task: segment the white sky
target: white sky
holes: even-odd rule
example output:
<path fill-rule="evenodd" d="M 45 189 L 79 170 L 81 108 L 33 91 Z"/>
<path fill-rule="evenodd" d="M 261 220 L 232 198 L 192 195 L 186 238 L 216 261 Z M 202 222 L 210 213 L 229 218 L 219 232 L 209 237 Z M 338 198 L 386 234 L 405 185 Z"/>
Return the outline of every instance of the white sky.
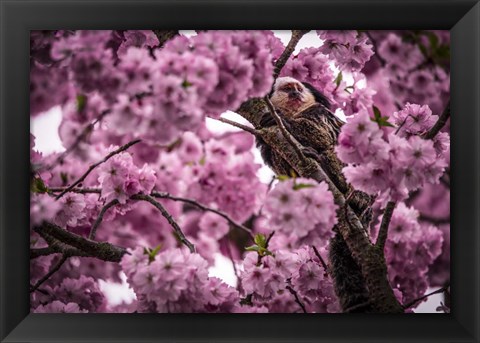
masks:
<path fill-rule="evenodd" d="M 61 108 L 57 106 L 45 113 L 37 116 L 31 121 L 31 132 L 36 138 L 36 149 L 45 154 L 62 151 L 64 150 L 58 134 L 58 127 L 60 124 L 62 115 Z M 135 297 L 133 291 L 128 287 L 123 274 L 122 279 L 122 284 L 117 284 L 101 281 L 101 286 L 111 304 L 120 304 L 122 301 L 129 302 Z M 209 269 L 209 275 L 218 277 L 231 286 L 236 286 L 236 279 L 231 262 L 228 258 L 218 253 L 215 255 L 215 265 Z M 297 54 L 302 48 L 316 46 L 320 46 L 321 42 L 315 31 L 309 31 L 300 41 L 295 50 Z M 427 312 L 434 312 L 442 299 L 442 294 L 430 296 L 427 302 L 421 304 L 415 311 L 416 313 Z M 255 162 L 263 165 L 257 174 L 261 181 L 265 183 L 269 182 L 274 174 L 268 167 L 263 164 L 259 151 L 254 149 Z M 207 118 L 207 127 L 213 132 L 220 133 L 230 131 L 238 131 L 241 130 L 213 119 Z M 228 111 L 221 116 L 248 125 L 250 124 L 242 117 L 234 112 Z M 280 38 L 286 46 L 290 38 L 290 31 L 274 31 L 276 36 Z M 180 31 L 188 36 L 196 34 L 193 31 Z"/>

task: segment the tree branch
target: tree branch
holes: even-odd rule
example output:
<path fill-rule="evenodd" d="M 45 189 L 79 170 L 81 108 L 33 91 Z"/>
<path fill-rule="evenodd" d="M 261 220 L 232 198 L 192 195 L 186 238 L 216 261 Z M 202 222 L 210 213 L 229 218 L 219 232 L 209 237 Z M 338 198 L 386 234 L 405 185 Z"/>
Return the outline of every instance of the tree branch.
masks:
<path fill-rule="evenodd" d="M 119 202 L 116 198 L 105 205 L 101 210 L 99 214 L 90 231 L 88 238 L 92 240 L 94 240 L 98 226 L 100 225 L 103 219 L 104 215 L 108 209 L 120 203 Z"/>
<path fill-rule="evenodd" d="M 142 200 L 148 202 L 158 209 L 161 213 L 167 220 L 174 230 L 180 241 L 186 246 L 187 246 L 191 253 L 195 253 L 195 246 L 187 239 L 179 226 L 168 211 L 158 202 L 150 196 L 141 194 L 138 194 L 131 196 L 131 199 L 136 200 Z"/>
<path fill-rule="evenodd" d="M 428 139 L 433 139 L 440 131 L 444 126 L 450 117 L 450 99 L 441 115 L 437 121 L 430 130 L 423 134 L 421 138 Z"/>
<path fill-rule="evenodd" d="M 305 162 L 305 156 L 301 150 L 301 146 L 293 137 L 288 131 L 285 126 L 281 118 L 276 111 L 268 96 L 267 95 L 264 99 L 265 103 L 266 103 L 271 115 L 272 115 L 276 122 L 285 139 L 287 140 L 294 150 L 302 162 Z"/>
<path fill-rule="evenodd" d="M 243 130 L 244 131 L 248 132 L 255 136 L 259 136 L 259 132 L 255 129 L 247 126 L 225 118 L 219 117 L 221 118 L 216 118 L 216 120 L 233 126 Z"/>
<path fill-rule="evenodd" d="M 419 302 L 427 298 L 432 295 L 446 292 L 450 286 L 449 284 L 448 284 L 443 287 L 432 292 L 422 296 L 404 305 L 403 306 L 404 309 L 407 309 L 413 306 Z"/>
<path fill-rule="evenodd" d="M 60 199 L 60 198 L 83 181 L 84 181 L 87 176 L 97 167 L 103 163 L 107 161 L 112 157 L 126 150 L 135 144 L 139 143 L 141 141 L 140 139 L 136 139 L 122 146 L 108 154 L 106 157 L 99 161 L 91 165 L 85 173 L 70 186 L 62 192 L 56 197 L 56 200 Z"/>
<path fill-rule="evenodd" d="M 223 212 L 206 206 L 192 199 L 174 196 L 168 193 L 160 192 L 152 192 L 151 195 L 156 198 L 170 199 L 170 200 L 182 202 L 187 203 L 200 209 L 206 211 L 214 213 L 222 217 L 227 220 L 229 224 L 246 232 L 253 241 L 253 235 L 251 230 L 245 226 L 237 222 L 230 218 L 227 214 Z"/>
<path fill-rule="evenodd" d="M 420 214 L 419 219 L 419 220 L 431 223 L 435 225 L 448 224 L 450 223 L 450 217 L 442 218 L 433 217 L 425 214 Z"/>
<path fill-rule="evenodd" d="M 39 287 L 54 274 L 58 271 L 68 258 L 67 256 L 63 255 L 59 261 L 52 267 L 46 275 L 45 275 L 39 280 L 37 282 L 34 286 L 30 288 L 30 293 L 34 292 Z"/>
<path fill-rule="evenodd" d="M 309 30 L 292 30 L 292 35 L 290 40 L 285 49 L 281 55 L 276 62 L 273 75 L 275 80 L 278 77 L 281 71 L 293 52 L 295 51 L 296 46 L 300 40 Z"/>
<path fill-rule="evenodd" d="M 376 41 L 371 35 L 369 31 L 364 31 L 364 32 L 367 36 L 372 44 L 372 45 L 374 49 L 376 58 L 378 59 L 382 67 L 384 67 L 386 64 L 386 60 L 382 57 L 378 51 L 378 46 Z"/>
<path fill-rule="evenodd" d="M 224 218 L 233 226 L 246 232 L 250 237 L 253 240 L 252 230 L 248 228 L 244 225 L 237 222 L 232 219 L 225 213 L 219 210 L 211 208 L 200 203 L 194 200 L 193 199 L 175 196 L 165 192 L 152 192 L 150 195 L 155 198 L 169 199 L 169 200 L 187 203 L 200 209 L 206 211 L 214 213 Z M 74 188 L 67 191 L 72 192 L 84 194 L 91 193 L 97 194 L 101 194 L 101 189 L 97 188 Z M 60 187 L 58 188 L 52 188 L 48 191 L 55 192 L 63 192 L 68 189 Z M 106 210 L 116 204 L 114 204 L 105 209 L 105 206 L 102 210 Z M 97 221 L 99 220 L 97 217 Z"/>
<path fill-rule="evenodd" d="M 304 305 L 301 301 L 299 297 L 297 292 L 290 286 L 286 286 L 286 288 L 294 297 L 295 298 L 295 302 L 300 306 L 303 312 L 303 313 L 307 313 L 307 311 Z"/>
<path fill-rule="evenodd" d="M 163 47 L 166 42 L 171 39 L 180 34 L 178 30 L 152 30 L 157 37 L 159 41 L 159 47 Z"/>
<path fill-rule="evenodd" d="M 387 204 L 384 211 L 383 216 L 378 235 L 377 240 L 375 244 L 383 252 L 387 238 L 388 238 L 388 231 L 390 222 L 396 205 L 396 202 L 391 201 L 387 203 Z"/>
<path fill-rule="evenodd" d="M 53 163 L 48 166 L 44 168 L 39 167 L 38 171 L 45 170 L 50 170 L 54 168 L 58 164 L 63 162 L 67 155 L 71 153 L 86 137 L 90 133 L 91 133 L 95 125 L 102 120 L 105 116 L 111 112 L 110 110 L 106 110 L 101 112 L 99 116 L 92 122 L 85 126 L 80 134 L 70 146 L 57 157 Z"/>
<path fill-rule="evenodd" d="M 324 268 L 325 274 L 330 275 L 330 270 L 328 266 L 319 252 L 317 248 L 313 245 L 311 246 L 313 249 L 315 254 L 319 259 L 322 266 Z"/>
<path fill-rule="evenodd" d="M 80 251 L 83 257 L 94 257 L 104 261 L 113 262 L 119 262 L 127 252 L 125 248 L 116 246 L 106 242 L 99 242 L 93 241 L 65 230 L 54 224 L 49 222 L 45 222 L 40 226 L 35 227 L 32 229 L 43 237 L 47 234 L 47 235 L 52 237 L 59 241 L 77 249 L 71 252 Z"/>

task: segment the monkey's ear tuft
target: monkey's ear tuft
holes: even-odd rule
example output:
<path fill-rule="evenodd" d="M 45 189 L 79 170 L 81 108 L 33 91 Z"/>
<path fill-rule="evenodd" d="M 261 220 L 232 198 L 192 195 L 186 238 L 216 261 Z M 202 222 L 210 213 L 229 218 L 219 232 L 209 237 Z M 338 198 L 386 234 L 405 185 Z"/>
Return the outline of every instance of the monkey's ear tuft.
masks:
<path fill-rule="evenodd" d="M 329 99 L 319 91 L 313 86 L 310 83 L 304 82 L 301 83 L 311 92 L 315 99 L 315 101 L 321 104 L 327 108 L 330 109 L 331 105 Z"/>

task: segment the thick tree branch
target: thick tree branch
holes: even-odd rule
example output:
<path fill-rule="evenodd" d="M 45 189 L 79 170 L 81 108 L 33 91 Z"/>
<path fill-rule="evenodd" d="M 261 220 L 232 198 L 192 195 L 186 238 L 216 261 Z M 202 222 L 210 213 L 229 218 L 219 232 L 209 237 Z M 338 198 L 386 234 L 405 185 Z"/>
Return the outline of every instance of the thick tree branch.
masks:
<path fill-rule="evenodd" d="M 60 199 L 60 198 L 83 181 L 84 181 L 87 176 L 97 167 L 103 163 L 107 161 L 112 157 L 120 153 L 125 151 L 129 148 L 135 144 L 139 143 L 141 141 L 140 139 L 136 139 L 122 146 L 108 154 L 106 157 L 99 161 L 89 166 L 88 170 L 78 179 L 71 185 L 56 197 L 56 200 Z"/>
<path fill-rule="evenodd" d="M 388 231 L 390 222 L 396 205 L 396 202 L 391 201 L 387 203 L 387 204 L 384 211 L 383 216 L 378 235 L 375 245 L 383 252 L 388 236 Z"/>
<path fill-rule="evenodd" d="M 164 206 L 148 195 L 136 194 L 131 197 L 131 199 L 136 200 L 140 200 L 149 202 L 151 204 L 160 211 L 163 216 L 164 216 L 172 227 L 179 240 L 186 246 L 187 246 L 191 253 L 195 253 L 195 247 L 185 236 L 183 232 L 177 223 L 173 218 L 169 212 L 164 208 Z"/>
<path fill-rule="evenodd" d="M 450 99 L 441 115 L 437 121 L 430 130 L 423 134 L 421 138 L 428 139 L 433 139 L 440 131 L 445 125 L 450 117 Z"/>
<path fill-rule="evenodd" d="M 46 234 L 61 242 L 79 250 L 83 255 L 82 256 L 94 257 L 104 261 L 113 262 L 119 262 L 127 252 L 125 248 L 116 246 L 106 242 L 99 242 L 93 241 L 65 230 L 54 224 L 49 222 L 42 222 L 44 223 L 40 226 L 35 227 L 32 229 L 43 237 Z"/>

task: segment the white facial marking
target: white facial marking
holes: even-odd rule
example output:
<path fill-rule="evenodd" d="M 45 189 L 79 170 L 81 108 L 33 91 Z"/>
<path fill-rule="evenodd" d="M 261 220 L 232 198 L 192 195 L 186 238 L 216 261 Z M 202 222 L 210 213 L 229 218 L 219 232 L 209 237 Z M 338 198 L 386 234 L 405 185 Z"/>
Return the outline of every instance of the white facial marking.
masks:
<path fill-rule="evenodd" d="M 276 80 L 273 93 L 270 99 L 277 110 L 279 110 L 283 115 L 292 117 L 303 111 L 315 103 L 314 95 L 299 81 L 291 77 L 281 77 Z"/>

